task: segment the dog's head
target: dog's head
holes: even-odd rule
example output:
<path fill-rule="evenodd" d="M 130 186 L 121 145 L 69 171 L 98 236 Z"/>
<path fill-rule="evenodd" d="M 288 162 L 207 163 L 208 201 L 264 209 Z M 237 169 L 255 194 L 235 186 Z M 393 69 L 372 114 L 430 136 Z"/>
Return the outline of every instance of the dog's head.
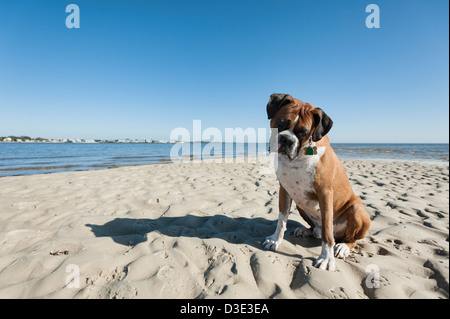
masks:
<path fill-rule="evenodd" d="M 308 103 L 298 100 L 287 94 L 278 94 L 276 93 L 271 95 L 267 107 L 267 113 L 271 128 L 276 130 L 278 134 L 271 134 L 271 151 L 274 145 L 278 153 L 287 156 L 290 160 L 294 160 L 297 156 L 302 146 L 308 142 L 311 137 L 315 143 L 328 133 L 332 126 L 333 122 L 324 111 Z"/>

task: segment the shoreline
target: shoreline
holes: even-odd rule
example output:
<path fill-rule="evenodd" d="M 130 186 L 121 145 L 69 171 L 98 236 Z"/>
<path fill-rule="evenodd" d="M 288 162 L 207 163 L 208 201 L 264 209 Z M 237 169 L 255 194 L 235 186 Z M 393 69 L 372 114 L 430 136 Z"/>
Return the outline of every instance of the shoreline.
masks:
<path fill-rule="evenodd" d="M 65 171 L 79 171 L 104 169 L 127 166 L 167 163 L 189 160 L 215 160 L 219 162 L 224 158 L 236 158 L 267 157 L 267 143 L 254 145 L 243 143 L 216 143 L 158 144 L 139 144 L 135 143 L 123 144 L 99 143 L 81 146 L 70 143 L 64 145 L 48 143 L 44 145 L 33 144 L 25 147 L 19 143 L 5 143 L 0 145 L 0 176 L 21 176 L 51 173 Z M 375 143 L 371 144 L 363 143 L 357 144 L 331 143 L 334 150 L 340 160 L 387 160 L 416 161 L 424 163 L 449 163 L 448 144 L 383 144 Z"/>
<path fill-rule="evenodd" d="M 47 172 L 30 174 L 26 174 L 2 176 L 0 178 L 26 176 L 43 175 L 63 173 L 74 172 L 82 172 L 91 171 L 108 170 L 126 167 L 147 166 L 160 165 L 175 164 L 190 163 L 194 164 L 209 163 L 225 164 L 246 163 L 254 163 L 259 162 L 260 157 L 254 156 L 236 156 L 234 157 L 223 157 L 200 159 L 192 158 L 188 160 L 184 160 L 182 159 L 174 161 L 170 159 L 161 159 L 154 163 L 148 163 L 138 164 L 134 163 L 126 164 L 92 164 L 89 168 L 83 169 L 71 170 L 55 172 Z M 449 162 L 438 160 L 417 160 L 395 159 L 367 158 L 357 158 L 353 159 L 345 158 L 340 158 L 341 162 L 356 161 L 371 161 L 383 163 L 405 163 L 422 165 L 427 166 L 449 166 Z M 37 170 L 62 169 L 66 168 L 83 167 L 80 165 L 69 165 L 45 167 L 27 167 L 2 169 L 0 164 L 0 171 L 20 171 Z M 262 164 L 266 163 L 270 157 L 261 157 L 264 159 Z"/>

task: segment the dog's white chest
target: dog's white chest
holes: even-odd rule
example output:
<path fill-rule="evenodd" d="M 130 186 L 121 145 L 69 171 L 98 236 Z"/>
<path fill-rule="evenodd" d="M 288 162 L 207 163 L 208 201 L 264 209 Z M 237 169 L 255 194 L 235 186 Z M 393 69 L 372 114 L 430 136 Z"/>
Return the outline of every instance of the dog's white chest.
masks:
<path fill-rule="evenodd" d="M 318 147 L 316 155 L 305 155 L 301 150 L 298 157 L 291 162 L 286 156 L 278 155 L 278 161 L 276 169 L 276 172 L 278 179 L 283 187 L 295 203 L 303 210 L 311 215 L 312 218 L 318 222 L 320 219 L 320 214 L 319 203 L 317 199 L 312 198 L 311 194 L 315 193 L 313 184 L 316 171 L 316 166 L 325 151 L 325 147 Z"/>

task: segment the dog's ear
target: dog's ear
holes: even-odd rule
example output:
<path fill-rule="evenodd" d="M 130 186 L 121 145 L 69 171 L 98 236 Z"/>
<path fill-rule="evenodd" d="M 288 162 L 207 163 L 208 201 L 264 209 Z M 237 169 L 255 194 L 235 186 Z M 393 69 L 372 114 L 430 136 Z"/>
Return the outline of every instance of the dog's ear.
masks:
<path fill-rule="evenodd" d="M 267 105 L 267 111 L 268 119 L 272 119 L 275 116 L 279 109 L 285 105 L 289 104 L 295 101 L 293 99 L 291 95 L 285 94 L 281 94 L 275 93 L 270 96 L 270 99 Z"/>
<path fill-rule="evenodd" d="M 327 134 L 333 125 L 333 121 L 331 119 L 322 109 L 318 108 L 317 108 L 313 110 L 314 127 L 314 131 L 312 135 L 312 140 L 315 142 L 319 141 L 324 136 Z"/>

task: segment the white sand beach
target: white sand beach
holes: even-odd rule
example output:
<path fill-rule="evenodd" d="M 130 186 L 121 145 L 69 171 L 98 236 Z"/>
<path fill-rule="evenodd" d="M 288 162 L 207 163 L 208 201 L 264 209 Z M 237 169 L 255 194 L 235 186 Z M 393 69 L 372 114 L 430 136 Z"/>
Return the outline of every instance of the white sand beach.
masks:
<path fill-rule="evenodd" d="M 263 250 L 261 244 L 275 229 L 278 212 L 278 183 L 274 174 L 262 174 L 260 165 L 253 163 L 181 163 L 138 166 L 95 171 L 72 172 L 0 178 L 0 298 L 449 298 L 449 164 L 442 163 L 360 160 L 345 160 L 344 164 L 356 194 L 360 195 L 373 224 L 369 232 L 345 260 L 337 259 L 337 271 L 329 272 L 313 268 L 313 262 L 321 252 L 320 239 L 294 237 L 293 230 L 301 224 L 306 225 L 295 209 L 291 213 L 284 242 L 277 252 Z"/>

